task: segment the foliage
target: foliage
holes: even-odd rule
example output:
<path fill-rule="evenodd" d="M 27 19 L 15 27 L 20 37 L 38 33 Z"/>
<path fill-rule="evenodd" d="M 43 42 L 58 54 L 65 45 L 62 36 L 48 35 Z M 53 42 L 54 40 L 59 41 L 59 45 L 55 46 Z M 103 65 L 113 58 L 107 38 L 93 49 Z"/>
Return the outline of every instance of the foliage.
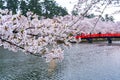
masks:
<path fill-rule="evenodd" d="M 22 0 L 21 0 L 20 5 L 20 10 L 22 14 L 26 16 L 26 14 L 28 10 L 28 5 L 26 1 Z"/>
<path fill-rule="evenodd" d="M 42 0 L 44 1 L 38 0 L 3 0 L 5 1 L 1 0 L 0 3 L 0 8 L 4 9 L 3 8 L 3 7 L 6 9 L 7 9 L 13 12 L 13 14 L 15 14 L 19 11 L 24 15 L 26 16 L 27 11 L 30 11 L 34 13 L 35 14 L 39 15 L 40 16 L 44 16 L 46 18 L 53 18 L 55 16 L 63 16 L 68 14 L 67 10 L 64 8 L 63 8 L 57 4 L 54 0 Z M 3 4 L 4 5 L 6 6 L 4 7 Z"/>
<path fill-rule="evenodd" d="M 103 16 L 101 19 L 103 21 L 109 22 L 107 21 L 114 21 L 114 20 L 113 16 L 109 16 L 107 13 L 104 18 Z"/>
<path fill-rule="evenodd" d="M 90 18 L 94 18 L 96 16 L 93 14 L 89 14 L 84 17 Z"/>
<path fill-rule="evenodd" d="M 55 1 L 51 0 L 45 0 L 41 3 L 42 5 L 42 15 L 46 17 L 47 18 L 52 18 L 54 16 L 63 16 L 68 14 L 68 13 L 65 8 L 63 8 L 59 6 L 58 5 Z"/>
<path fill-rule="evenodd" d="M 2 9 L 6 8 L 4 6 L 4 1 L 2 0 L 0 0 L 0 8 Z"/>
<path fill-rule="evenodd" d="M 78 11 L 74 10 L 72 10 L 72 15 L 76 15 L 74 16 L 78 15 Z"/>
<path fill-rule="evenodd" d="M 19 1 L 20 0 L 5 0 L 6 3 L 7 1 L 6 5 L 6 9 L 7 9 L 13 12 L 13 14 L 16 14 L 18 9 Z"/>

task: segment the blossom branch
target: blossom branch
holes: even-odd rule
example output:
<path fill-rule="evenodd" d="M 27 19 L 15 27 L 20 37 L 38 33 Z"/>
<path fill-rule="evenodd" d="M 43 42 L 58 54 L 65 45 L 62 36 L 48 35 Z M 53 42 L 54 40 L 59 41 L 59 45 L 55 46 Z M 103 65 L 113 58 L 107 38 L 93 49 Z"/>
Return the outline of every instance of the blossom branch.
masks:
<path fill-rule="evenodd" d="M 25 48 L 17 45 L 18 44 L 15 44 L 5 39 L 2 39 L 0 36 L 0 40 L 3 42 L 5 42 L 9 43 L 9 44 L 19 48 L 23 50 L 25 50 Z M 41 57 L 41 55 L 34 54 L 33 52 L 27 51 L 26 52 L 31 54 L 32 55 Z"/>

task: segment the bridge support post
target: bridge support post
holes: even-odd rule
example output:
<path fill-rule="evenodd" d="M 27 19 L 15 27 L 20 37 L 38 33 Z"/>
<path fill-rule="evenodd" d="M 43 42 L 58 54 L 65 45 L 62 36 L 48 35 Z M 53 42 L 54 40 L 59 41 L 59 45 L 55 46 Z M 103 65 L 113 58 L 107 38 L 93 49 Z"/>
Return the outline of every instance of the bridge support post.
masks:
<path fill-rule="evenodd" d="M 92 38 L 87 38 L 88 43 L 92 43 L 93 42 Z"/>
<path fill-rule="evenodd" d="M 109 36 L 107 39 L 109 44 L 113 43 L 112 42 L 112 40 Z"/>

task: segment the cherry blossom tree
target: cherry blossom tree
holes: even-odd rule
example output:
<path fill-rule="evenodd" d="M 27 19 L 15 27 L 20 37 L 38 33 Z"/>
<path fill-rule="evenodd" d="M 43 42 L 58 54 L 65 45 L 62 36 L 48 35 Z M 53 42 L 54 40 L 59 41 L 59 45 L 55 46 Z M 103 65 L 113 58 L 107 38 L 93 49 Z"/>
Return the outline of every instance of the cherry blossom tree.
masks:
<path fill-rule="evenodd" d="M 71 31 L 67 25 L 68 24 L 63 24 L 56 19 L 46 19 L 38 20 L 38 16 L 30 12 L 27 13 L 27 17 L 24 16 L 20 14 L 16 14 L 12 15 L 12 13 L 7 10 L 0 10 L 0 18 L 1 16 L 0 23 L 0 46 L 4 46 L 3 47 L 16 52 L 16 51 L 21 50 L 26 53 L 32 54 L 33 55 L 42 57 L 46 58 L 46 62 L 47 60 L 48 62 L 53 59 L 62 59 L 63 57 L 63 49 L 58 45 L 58 41 L 62 40 L 64 44 L 68 46 L 71 45 L 68 43 L 69 37 L 70 36 L 68 36 L 70 32 Z"/>
<path fill-rule="evenodd" d="M 98 15 L 92 19 L 91 19 L 88 22 L 90 21 L 90 24 L 87 23 L 86 24 L 90 25 L 89 27 L 88 26 L 87 27 L 86 26 L 83 27 L 82 30 L 85 29 L 84 31 L 86 32 L 87 31 L 87 33 L 94 33 L 94 32 L 97 32 L 99 31 L 104 33 L 106 33 L 106 32 L 115 32 L 115 30 L 113 30 L 115 27 L 114 28 L 115 24 L 113 22 L 110 21 L 106 22 L 105 23 L 101 21 L 102 17 L 105 11 L 106 11 L 106 9 L 110 8 L 110 7 L 120 7 L 120 1 L 119 0 L 79 0 L 78 3 L 74 7 L 73 11 L 75 11 L 76 13 L 77 14 L 83 16 L 83 18 L 88 15 L 87 15 L 92 14 L 94 13 Z M 116 10 L 115 12 L 112 12 L 112 16 L 113 14 L 118 14 L 120 12 L 119 10 Z M 80 21 L 81 18 L 78 19 L 78 20 L 76 20 L 76 24 L 78 21 Z M 86 29 L 88 27 L 89 30 L 86 30 Z M 107 29 L 109 27 L 111 30 Z M 92 23 L 92 26 L 90 24 Z M 109 26 L 107 27 L 107 26 Z M 85 28 L 86 27 L 86 28 Z M 112 28 L 113 28 L 113 29 Z M 104 30 L 103 30 L 104 29 Z M 86 30 L 86 31 L 85 30 Z"/>
<path fill-rule="evenodd" d="M 56 17 L 55 17 L 52 19 L 46 18 L 48 19 L 41 19 L 39 20 L 37 15 L 32 13 L 33 12 L 27 12 L 26 16 L 24 16 L 20 14 L 12 14 L 12 12 L 7 10 L 0 10 L 0 46 L 4 46 L 3 47 L 16 52 L 16 51 L 20 50 L 28 54 L 29 54 L 45 58 L 47 62 L 49 62 L 54 59 L 61 60 L 63 59 L 64 47 L 65 46 L 70 46 L 70 42 L 69 41 L 71 38 L 71 33 L 74 38 L 76 34 L 84 33 L 86 34 L 93 33 L 97 33 L 99 32 L 106 33 L 110 32 L 115 33 L 119 31 L 115 30 L 119 28 L 119 25 L 116 23 L 110 21 L 106 22 L 104 22 L 100 20 L 100 16 L 89 19 L 88 18 L 84 18 L 85 15 L 90 12 L 92 8 L 94 8 L 99 1 L 100 0 L 92 0 L 85 2 L 86 0 L 80 0 L 78 4 L 77 6 L 76 4 L 76 9 L 81 13 L 79 13 L 80 15 L 75 16 L 71 15 L 67 15 L 63 17 L 62 16 Z M 104 11 L 108 4 L 107 2 L 105 6 L 104 4 L 104 7 L 101 13 L 102 15 Z M 84 5 L 83 7 L 78 5 L 80 4 Z M 62 44 L 59 43 L 62 42 Z M 61 45 L 63 44 L 64 46 Z M 97 8 L 96 6 L 95 8 Z"/>

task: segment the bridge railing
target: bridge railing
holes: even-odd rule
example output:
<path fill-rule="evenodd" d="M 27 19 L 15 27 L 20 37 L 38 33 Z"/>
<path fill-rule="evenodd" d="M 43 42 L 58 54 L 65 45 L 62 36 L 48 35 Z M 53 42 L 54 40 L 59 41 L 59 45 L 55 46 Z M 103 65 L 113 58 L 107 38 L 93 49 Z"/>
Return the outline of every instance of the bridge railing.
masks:
<path fill-rule="evenodd" d="M 82 38 L 81 39 L 94 38 L 101 38 L 114 37 L 120 37 L 120 33 L 107 33 L 101 34 L 97 33 L 99 34 L 93 33 L 95 34 L 83 34 L 75 36 L 76 39 Z"/>

